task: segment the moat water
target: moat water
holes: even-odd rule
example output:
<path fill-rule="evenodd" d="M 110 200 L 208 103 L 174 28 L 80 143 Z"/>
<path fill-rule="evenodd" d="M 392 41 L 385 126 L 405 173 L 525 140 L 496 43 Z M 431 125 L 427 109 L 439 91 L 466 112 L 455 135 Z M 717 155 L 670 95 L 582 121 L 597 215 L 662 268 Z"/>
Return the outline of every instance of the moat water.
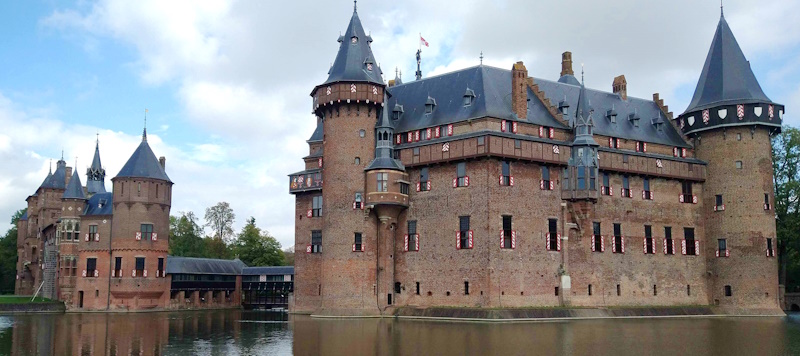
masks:
<path fill-rule="evenodd" d="M 487 323 L 373 319 L 329 320 L 269 312 L 229 310 L 122 314 L 47 314 L 0 316 L 0 355 L 598 355 L 800 355 L 800 315 L 794 314 L 784 318 L 770 317 L 588 320 L 526 323 Z"/>

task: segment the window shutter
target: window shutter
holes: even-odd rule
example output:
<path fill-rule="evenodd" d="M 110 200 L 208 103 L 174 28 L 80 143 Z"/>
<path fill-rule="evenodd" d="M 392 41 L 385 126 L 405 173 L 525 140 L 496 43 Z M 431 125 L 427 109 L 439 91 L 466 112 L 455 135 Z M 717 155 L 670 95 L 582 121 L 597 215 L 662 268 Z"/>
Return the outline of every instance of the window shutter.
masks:
<path fill-rule="evenodd" d="M 409 251 L 409 236 L 410 235 L 406 234 L 404 236 L 404 251 Z"/>
<path fill-rule="evenodd" d="M 461 249 L 460 245 L 460 241 L 461 235 L 460 231 L 457 231 L 456 236 L 457 236 L 457 240 L 456 247 L 457 249 Z"/>
<path fill-rule="evenodd" d="M 678 157 L 678 149 L 677 147 L 673 147 L 673 155 L 674 157 Z"/>
<path fill-rule="evenodd" d="M 653 254 L 655 254 L 656 246 L 656 242 L 655 238 L 651 238 L 651 246 L 652 244 L 651 249 Z"/>
<path fill-rule="evenodd" d="M 650 195 L 649 199 L 651 200 L 654 200 L 654 190 L 652 190 L 650 191 Z"/>
<path fill-rule="evenodd" d="M 85 241 L 89 241 L 89 234 L 87 234 L 89 233 L 85 234 Z"/>
<path fill-rule="evenodd" d="M 413 250 L 418 251 L 419 251 L 419 234 L 415 234 L 415 249 Z"/>
<path fill-rule="evenodd" d="M 356 244 L 354 244 L 356 243 L 352 244 L 352 252 L 355 252 L 356 250 Z"/>
<path fill-rule="evenodd" d="M 684 158 L 686 157 L 687 152 L 685 148 L 681 148 L 681 157 Z"/>
<path fill-rule="evenodd" d="M 514 186 L 514 177 L 512 176 L 510 176 L 510 186 Z"/>
<path fill-rule="evenodd" d="M 453 181 L 453 188 L 456 188 L 457 186 L 457 179 L 459 178 L 454 178 Z"/>
<path fill-rule="evenodd" d="M 465 176 L 465 186 L 467 186 L 468 188 L 469 184 L 469 176 Z"/>
<path fill-rule="evenodd" d="M 506 130 L 506 120 L 501 120 L 501 132 L 505 132 Z"/>
<path fill-rule="evenodd" d="M 500 175 L 499 178 L 499 185 L 501 185 L 502 187 L 503 183 L 503 175 Z"/>
<path fill-rule="evenodd" d="M 437 126 L 434 131 L 435 133 L 435 138 L 439 138 L 441 134 L 441 128 Z"/>
<path fill-rule="evenodd" d="M 82 276 L 85 277 L 87 276 L 87 271 L 85 270 L 82 271 Z"/>
<path fill-rule="evenodd" d="M 323 158 L 319 157 L 321 158 L 318 158 L 318 167 L 321 168 L 322 168 L 323 164 Z"/>
<path fill-rule="evenodd" d="M 417 183 L 416 184 L 416 191 L 419 192 L 421 191 L 421 183 L 419 182 Z"/>
<path fill-rule="evenodd" d="M 554 128 L 549 128 L 548 133 L 548 138 L 554 138 Z"/>
<path fill-rule="evenodd" d="M 470 230 L 468 232 L 468 248 L 471 249 L 473 248 L 473 232 L 474 231 Z"/>
<path fill-rule="evenodd" d="M 539 136 L 541 139 L 544 135 L 544 127 L 540 126 L 539 129 Z"/>
<path fill-rule="evenodd" d="M 554 182 L 555 181 L 551 180 L 549 182 L 549 190 L 553 190 L 554 188 Z"/>
<path fill-rule="evenodd" d="M 513 133 L 517 133 L 517 122 L 512 122 L 512 131 Z"/>
<path fill-rule="evenodd" d="M 99 233 L 95 233 L 94 236 L 95 234 L 95 241 L 99 241 L 100 237 Z"/>
<path fill-rule="evenodd" d="M 309 243 L 306 247 L 306 253 L 312 253 L 312 245 L 310 244 Z"/>
<path fill-rule="evenodd" d="M 621 238 L 621 252 L 624 253 L 625 253 L 625 239 L 623 235 Z"/>
<path fill-rule="evenodd" d="M 515 249 L 516 245 L 516 231 L 514 230 L 512 230 L 512 238 L 511 243 L 512 241 L 511 248 L 514 249 Z"/>
<path fill-rule="evenodd" d="M 111 275 L 111 277 L 115 277 L 116 273 L 116 270 L 112 270 Z"/>
<path fill-rule="evenodd" d="M 679 196 L 679 201 L 680 203 L 684 203 L 684 196 L 685 195 L 681 194 Z"/>
<path fill-rule="evenodd" d="M 612 148 L 613 148 L 613 138 L 609 137 L 608 141 L 609 143 L 609 147 Z"/>
<path fill-rule="evenodd" d="M 310 218 L 312 217 L 312 209 L 309 209 L 307 212 L 307 217 Z"/>
<path fill-rule="evenodd" d="M 396 144 L 399 144 L 397 145 L 401 144 L 401 136 L 402 135 L 398 134 L 396 136 Z"/>
<path fill-rule="evenodd" d="M 599 251 L 604 252 L 604 236 L 602 235 L 600 236 L 601 242 L 601 250 Z"/>
<path fill-rule="evenodd" d="M 414 136 L 415 134 L 414 138 L 414 141 L 419 141 L 420 139 L 420 130 L 416 130 L 418 131 L 415 131 Z"/>
<path fill-rule="evenodd" d="M 141 232 L 136 232 L 135 237 L 136 240 L 141 240 Z"/>
<path fill-rule="evenodd" d="M 725 252 L 725 257 L 729 257 L 730 255 L 730 249 L 726 249 Z"/>
<path fill-rule="evenodd" d="M 430 179 L 427 183 L 427 190 L 430 191 L 431 189 L 431 184 Z"/>
<path fill-rule="evenodd" d="M 644 254 L 647 254 L 647 239 L 645 238 L 643 238 L 643 250 Z"/>
<path fill-rule="evenodd" d="M 687 240 L 683 239 L 681 241 L 681 250 L 683 255 L 686 255 L 687 251 L 686 246 L 686 241 Z"/>
<path fill-rule="evenodd" d="M 504 230 L 500 230 L 500 245 L 501 249 L 504 248 L 505 248 L 504 241 Z"/>
<path fill-rule="evenodd" d="M 642 190 L 642 199 L 646 199 L 645 196 L 645 192 L 646 191 Z"/>
<path fill-rule="evenodd" d="M 700 242 L 699 240 L 695 240 L 694 242 L 695 248 L 695 255 L 699 255 L 700 247 Z"/>
<path fill-rule="evenodd" d="M 557 233 L 556 244 L 557 242 L 557 251 L 561 251 L 561 238 L 560 233 Z"/>
<path fill-rule="evenodd" d="M 136 277 L 136 270 L 134 270 L 136 269 L 132 270 L 132 277 Z"/>
<path fill-rule="evenodd" d="M 356 203 L 357 204 L 354 200 L 353 204 L 353 208 L 355 211 L 356 207 Z"/>
<path fill-rule="evenodd" d="M 647 144 L 645 141 L 643 144 L 643 151 L 646 152 L 647 152 Z"/>
<path fill-rule="evenodd" d="M 157 241 L 158 240 L 157 233 L 153 232 L 152 235 L 152 239 L 153 241 Z"/>
<path fill-rule="evenodd" d="M 592 235 L 591 238 L 591 251 L 595 252 L 596 251 L 595 240 L 596 239 L 594 235 Z"/>
<path fill-rule="evenodd" d="M 692 202 L 693 204 L 697 204 L 698 203 L 698 199 L 696 195 L 693 195 L 692 198 Z"/>
<path fill-rule="evenodd" d="M 546 246 L 545 250 L 550 250 L 550 240 L 549 242 L 550 237 L 550 233 L 549 232 L 545 234 L 545 238 Z"/>
<path fill-rule="evenodd" d="M 616 243 L 616 238 L 614 237 L 612 237 L 612 252 L 615 253 L 617 252 Z"/>
<path fill-rule="evenodd" d="M 665 255 L 669 254 L 668 253 L 667 250 L 667 240 L 665 237 L 663 240 L 663 247 L 664 245 L 663 250 Z"/>
<path fill-rule="evenodd" d="M 147 277 L 147 270 L 143 270 L 143 277 Z"/>
<path fill-rule="evenodd" d="M 637 141 L 635 145 L 635 151 L 638 152 L 640 151 L 640 143 L 642 142 L 638 141 Z"/>
<path fill-rule="evenodd" d="M 543 190 L 544 190 L 544 180 L 540 180 L 540 189 Z"/>
<path fill-rule="evenodd" d="M 413 142 L 413 134 L 412 132 L 408 132 L 407 135 L 407 142 Z"/>
<path fill-rule="evenodd" d="M 453 125 L 451 124 L 450 123 L 447 127 L 447 132 L 448 136 L 452 136 L 453 134 Z"/>
<path fill-rule="evenodd" d="M 427 128 L 426 131 L 426 136 L 427 140 L 428 140 L 432 139 L 431 128 Z"/>
<path fill-rule="evenodd" d="M 611 186 L 609 186 L 609 195 L 611 196 L 615 195 L 613 193 L 613 187 Z"/>

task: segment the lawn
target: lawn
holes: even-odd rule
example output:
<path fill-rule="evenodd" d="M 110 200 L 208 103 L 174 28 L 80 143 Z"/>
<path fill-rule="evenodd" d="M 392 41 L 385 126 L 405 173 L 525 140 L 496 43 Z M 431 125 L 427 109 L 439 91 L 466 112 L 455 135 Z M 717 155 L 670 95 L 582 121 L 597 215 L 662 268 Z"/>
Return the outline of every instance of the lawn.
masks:
<path fill-rule="evenodd" d="M 0 304 L 20 304 L 35 303 L 39 303 L 52 302 L 52 300 L 40 297 L 36 297 L 32 302 L 31 300 L 31 296 L 6 295 L 5 295 L 0 295 Z"/>

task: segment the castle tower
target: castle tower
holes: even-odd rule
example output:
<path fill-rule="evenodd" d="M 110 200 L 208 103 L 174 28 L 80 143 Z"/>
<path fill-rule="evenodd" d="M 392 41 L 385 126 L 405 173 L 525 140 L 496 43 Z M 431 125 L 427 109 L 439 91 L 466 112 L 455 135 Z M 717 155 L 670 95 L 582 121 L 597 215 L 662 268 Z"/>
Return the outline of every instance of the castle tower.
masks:
<path fill-rule="evenodd" d="M 79 258 L 78 246 L 82 237 L 82 233 L 89 233 L 82 230 L 81 216 L 85 209 L 87 200 L 76 168 L 62 196 L 62 215 L 58 225 L 59 267 L 57 271 L 58 275 L 58 299 L 64 301 L 69 309 L 74 299 L 74 292 L 78 276 L 77 265 Z"/>
<path fill-rule="evenodd" d="M 692 100 L 685 112 L 677 120 L 683 132 L 694 141 L 697 158 L 708 162 L 707 176 L 702 193 L 706 235 L 705 246 L 699 246 L 709 262 L 711 302 L 724 307 L 778 310 L 778 265 L 775 257 L 776 241 L 771 136 L 780 131 L 784 107 L 771 101 L 763 92 L 725 19 L 722 14 Z"/>
<path fill-rule="evenodd" d="M 86 184 L 87 191 L 90 196 L 99 193 L 106 193 L 104 178 L 106 173 L 104 168 L 102 168 L 99 150 L 99 140 L 98 138 L 92 163 L 86 172 L 87 180 L 87 186 Z"/>
<path fill-rule="evenodd" d="M 385 85 L 370 47 L 372 39 L 364 30 L 355 8 L 345 34 L 339 37 L 340 48 L 326 81 L 312 90 L 314 114 L 322 121 L 324 161 L 321 167 L 324 184 L 321 196 L 321 212 L 309 214 L 310 219 L 322 219 L 321 230 L 312 230 L 312 245 L 298 263 L 317 264 L 320 277 L 317 291 L 298 290 L 298 299 L 310 293 L 319 297 L 318 313 L 340 313 L 332 309 L 348 309 L 347 314 L 379 314 L 378 306 L 386 305 L 387 292 L 378 287 L 382 282 L 376 270 L 377 246 L 377 231 L 374 217 L 369 219 L 368 210 L 362 210 L 365 188 L 365 162 L 375 155 L 375 126 L 383 107 Z M 308 240 L 304 232 L 298 231 L 297 241 Z"/>
<path fill-rule="evenodd" d="M 598 173 L 597 150 L 599 145 L 593 137 L 593 123 L 584 84 L 582 82 L 574 122 L 574 139 L 572 143 L 571 156 L 568 162 L 569 181 L 563 186 L 562 198 L 571 201 L 596 201 L 598 197 L 598 190 L 597 179 Z"/>
<path fill-rule="evenodd" d="M 114 274 L 110 284 L 110 309 L 162 307 L 167 303 L 169 296 L 167 279 L 163 277 L 169 245 L 169 216 L 171 204 L 172 183 L 165 171 L 164 160 L 157 159 L 148 143 L 145 129 L 140 144 L 120 171 L 112 180 L 113 186 L 113 217 L 111 229 L 110 256 L 97 256 L 97 266 L 102 280 Z"/>

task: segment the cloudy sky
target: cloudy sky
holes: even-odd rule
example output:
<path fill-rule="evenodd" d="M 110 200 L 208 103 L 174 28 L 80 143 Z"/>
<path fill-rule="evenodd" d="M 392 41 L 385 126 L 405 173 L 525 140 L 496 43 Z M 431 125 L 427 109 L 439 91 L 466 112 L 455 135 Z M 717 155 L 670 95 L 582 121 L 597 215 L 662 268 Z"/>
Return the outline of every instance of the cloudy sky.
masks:
<path fill-rule="evenodd" d="M 5 221 L 44 180 L 51 160 L 58 160 L 63 148 L 65 160 L 83 173 L 89 164 L 98 132 L 103 162 L 108 172 L 107 186 L 141 140 L 144 112 L 148 108 L 148 138 L 156 154 L 167 156 L 167 172 L 175 183 L 172 212 L 193 211 L 202 217 L 205 207 L 227 200 L 237 215 L 237 231 L 250 215 L 285 246 L 293 245 L 293 198 L 288 192 L 288 174 L 302 169 L 315 119 L 311 113 L 310 89 L 324 81 L 338 48 L 337 36 L 345 30 L 354 7 L 351 1 L 86 1 L 1 1 L 0 6 L 0 186 L 0 217 Z M 360 1 L 358 7 L 361 20 L 374 39 L 373 50 L 387 80 L 399 69 L 407 80 L 412 80 L 419 32 L 431 45 L 423 51 L 423 72 L 427 76 L 475 65 L 483 51 L 485 64 L 505 68 L 522 59 L 533 77 L 558 79 L 561 52 L 571 50 L 577 67 L 585 62 L 587 87 L 610 90 L 613 76 L 626 74 L 629 95 L 648 98 L 657 91 L 676 114 L 687 108 L 719 18 L 719 3 L 714 0 L 643 1 L 639 0 L 592 1 L 586 0 L 545 1 L 514 0 L 480 1 Z M 767 96 L 787 106 L 786 124 L 800 125 L 793 108 L 800 108 L 800 23 L 795 17 L 800 11 L 800 2 L 787 0 L 762 1 L 726 0 L 725 15 Z"/>

